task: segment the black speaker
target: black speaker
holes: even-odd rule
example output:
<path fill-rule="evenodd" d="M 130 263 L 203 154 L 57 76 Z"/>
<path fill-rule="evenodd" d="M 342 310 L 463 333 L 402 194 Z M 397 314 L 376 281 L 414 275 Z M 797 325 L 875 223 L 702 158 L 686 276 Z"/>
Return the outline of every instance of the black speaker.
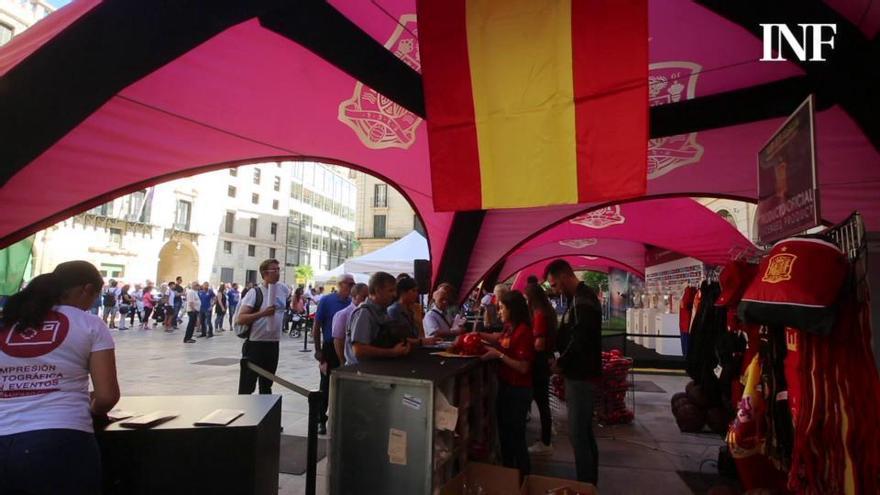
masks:
<path fill-rule="evenodd" d="M 415 280 L 417 284 L 419 294 L 427 294 L 430 292 L 431 284 L 431 265 L 429 260 L 417 259 L 414 262 L 414 267 L 413 271 Z"/>

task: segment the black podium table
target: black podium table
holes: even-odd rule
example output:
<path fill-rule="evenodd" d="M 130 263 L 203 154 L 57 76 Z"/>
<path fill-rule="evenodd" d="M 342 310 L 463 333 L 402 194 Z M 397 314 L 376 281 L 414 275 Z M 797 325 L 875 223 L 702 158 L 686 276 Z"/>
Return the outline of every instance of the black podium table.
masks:
<path fill-rule="evenodd" d="M 174 494 L 278 494 L 278 480 L 281 415 L 281 397 L 276 395 L 231 395 L 227 396 L 172 396 L 122 397 L 116 407 L 122 410 L 145 414 L 160 410 L 178 412 L 176 418 L 148 429 L 128 429 L 114 423 L 96 431 L 102 455 L 105 495 Z M 227 426 L 210 427 L 192 425 L 197 420 L 217 409 L 234 409 L 246 412 Z"/>

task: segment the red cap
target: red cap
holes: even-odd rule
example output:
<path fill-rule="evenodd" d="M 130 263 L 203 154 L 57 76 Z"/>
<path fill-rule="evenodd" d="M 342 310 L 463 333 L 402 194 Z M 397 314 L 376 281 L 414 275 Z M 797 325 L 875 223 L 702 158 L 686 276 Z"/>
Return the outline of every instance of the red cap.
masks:
<path fill-rule="evenodd" d="M 734 307 L 738 305 L 744 293 L 756 274 L 758 266 L 739 260 L 727 262 L 719 276 L 719 282 L 721 286 L 721 293 L 719 297 L 715 302 L 715 306 L 723 306 Z"/>

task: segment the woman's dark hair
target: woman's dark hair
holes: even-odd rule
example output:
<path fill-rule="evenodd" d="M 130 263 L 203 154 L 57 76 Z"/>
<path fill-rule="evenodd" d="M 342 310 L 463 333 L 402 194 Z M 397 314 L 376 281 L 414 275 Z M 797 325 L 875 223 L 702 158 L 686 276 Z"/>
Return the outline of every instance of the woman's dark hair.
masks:
<path fill-rule="evenodd" d="M 300 300 L 303 296 L 304 291 L 302 287 L 301 286 L 294 290 L 294 300 L 296 301 Z"/>
<path fill-rule="evenodd" d="M 22 332 L 30 328 L 38 327 L 44 320 L 51 308 L 59 303 L 62 296 L 66 291 L 72 288 L 89 284 L 93 285 L 98 292 L 103 285 L 103 280 L 97 269 L 89 262 L 78 260 L 61 263 L 55 267 L 53 272 L 37 276 L 23 289 L 10 297 L 4 308 L 3 317 L 5 326 L 17 325 L 16 331 Z"/>
<path fill-rule="evenodd" d="M 500 301 L 508 310 L 510 321 L 514 328 L 522 324 L 530 325 L 531 321 L 528 306 L 525 298 L 523 294 L 516 290 L 512 290 L 505 293 L 501 296 Z"/>
<path fill-rule="evenodd" d="M 547 322 L 548 326 L 548 332 L 554 332 L 558 324 L 555 311 L 550 302 L 546 293 L 540 285 L 536 284 L 527 284 L 524 290 L 533 319 L 535 310 L 541 311 Z"/>
<path fill-rule="evenodd" d="M 399 278 L 397 282 L 396 288 L 398 297 L 402 296 L 406 292 L 411 290 L 417 288 L 417 283 L 413 278 L 406 276 L 408 277 Z"/>

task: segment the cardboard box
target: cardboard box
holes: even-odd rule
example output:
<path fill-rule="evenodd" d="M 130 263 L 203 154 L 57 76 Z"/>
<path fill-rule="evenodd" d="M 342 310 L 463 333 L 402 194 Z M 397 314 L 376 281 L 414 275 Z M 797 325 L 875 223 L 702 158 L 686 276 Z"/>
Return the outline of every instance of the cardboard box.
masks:
<path fill-rule="evenodd" d="M 440 495 L 469 495 L 477 492 L 477 486 L 483 488 L 481 494 L 488 495 L 509 495 L 519 493 L 519 470 L 507 468 L 500 466 L 472 462 L 467 464 L 466 468 L 440 489 Z"/>
<path fill-rule="evenodd" d="M 569 488 L 569 494 L 578 493 L 588 495 L 598 495 L 598 491 L 593 484 L 558 478 L 530 475 L 525 478 L 521 488 L 520 495 L 545 495 L 548 491 L 564 487 Z M 564 493 L 564 491 L 560 491 L 560 495 Z"/>

